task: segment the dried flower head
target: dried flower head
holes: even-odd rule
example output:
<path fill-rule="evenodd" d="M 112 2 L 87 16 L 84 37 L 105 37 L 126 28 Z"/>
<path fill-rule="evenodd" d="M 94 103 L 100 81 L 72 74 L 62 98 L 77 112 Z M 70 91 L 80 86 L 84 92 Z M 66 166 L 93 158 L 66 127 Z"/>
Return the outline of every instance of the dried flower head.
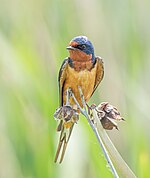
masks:
<path fill-rule="evenodd" d="M 97 115 L 100 119 L 102 125 L 104 129 L 111 130 L 114 128 L 118 129 L 117 122 L 117 121 L 121 121 L 124 120 L 121 116 L 119 112 L 116 107 L 113 106 L 107 102 L 103 102 L 96 107 L 96 105 L 94 104 L 91 105 L 91 108 L 96 110 L 97 114 Z"/>
<path fill-rule="evenodd" d="M 76 110 L 72 108 L 72 107 L 68 105 L 63 105 L 65 106 L 62 106 L 56 109 L 55 114 L 54 112 L 54 117 L 56 120 L 60 120 L 61 121 L 57 128 L 57 131 L 60 131 L 62 126 L 63 123 L 66 128 L 69 128 L 71 124 L 76 123 L 77 123 L 77 122 L 79 119 L 79 115 Z"/>

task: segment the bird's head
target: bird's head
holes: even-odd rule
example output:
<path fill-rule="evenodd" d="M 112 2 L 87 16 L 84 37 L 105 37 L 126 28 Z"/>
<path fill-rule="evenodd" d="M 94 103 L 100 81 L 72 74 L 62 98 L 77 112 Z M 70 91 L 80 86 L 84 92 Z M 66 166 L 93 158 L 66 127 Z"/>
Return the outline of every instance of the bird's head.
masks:
<path fill-rule="evenodd" d="M 86 36 L 78 36 L 74 38 L 70 41 L 68 48 L 67 46 L 68 51 L 69 49 L 70 57 L 71 59 L 77 61 L 85 61 L 92 60 L 94 63 L 95 58 L 94 53 L 94 48 L 92 44 L 88 39 Z"/>

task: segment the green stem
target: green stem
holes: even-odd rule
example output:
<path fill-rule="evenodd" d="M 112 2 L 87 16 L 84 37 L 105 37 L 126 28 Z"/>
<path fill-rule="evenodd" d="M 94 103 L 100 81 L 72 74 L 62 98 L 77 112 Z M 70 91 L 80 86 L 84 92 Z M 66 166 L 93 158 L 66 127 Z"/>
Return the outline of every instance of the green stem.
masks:
<path fill-rule="evenodd" d="M 95 126 L 97 129 L 98 133 L 102 140 L 106 148 L 109 153 L 112 160 L 117 169 L 121 174 L 124 178 L 136 178 L 135 174 L 132 171 L 127 164 L 123 159 L 113 144 L 105 130 L 102 126 L 100 120 L 100 118 L 98 118 L 97 113 L 95 109 L 93 109 L 93 116 L 96 123 Z"/>

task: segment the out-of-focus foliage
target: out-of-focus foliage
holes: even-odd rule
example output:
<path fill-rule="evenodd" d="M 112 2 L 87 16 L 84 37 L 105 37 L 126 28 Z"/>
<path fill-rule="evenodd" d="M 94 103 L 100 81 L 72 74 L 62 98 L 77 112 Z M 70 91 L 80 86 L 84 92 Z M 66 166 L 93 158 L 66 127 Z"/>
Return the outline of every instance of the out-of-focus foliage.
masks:
<path fill-rule="evenodd" d="M 59 0 L 0 0 L 0 178 L 63 178 L 67 177 L 76 178 L 88 178 L 113 177 L 108 167 L 93 133 L 88 125 L 86 120 L 82 117 L 75 127 L 62 165 L 56 164 L 53 161 L 58 139 L 58 135 L 56 132 L 56 122 L 53 118 L 53 113 L 59 104 L 57 79 L 58 71 L 63 60 L 68 54 L 65 49 L 68 43 L 74 36 L 81 35 L 86 35 L 93 43 L 95 47 L 95 53 L 104 58 L 105 66 L 105 76 L 103 81 L 91 100 L 90 103 L 94 102 L 98 104 L 102 101 L 107 101 L 118 107 L 127 122 L 120 124 L 120 131 L 110 131 L 109 134 L 115 145 L 123 157 L 138 177 L 150 177 L 150 118 L 149 114 L 150 102 L 150 27 L 149 18 L 150 20 L 150 1 L 146 0 L 119 1 L 101 0 L 84 1 L 75 0 L 71 1 L 67 0 L 57 1 Z"/>

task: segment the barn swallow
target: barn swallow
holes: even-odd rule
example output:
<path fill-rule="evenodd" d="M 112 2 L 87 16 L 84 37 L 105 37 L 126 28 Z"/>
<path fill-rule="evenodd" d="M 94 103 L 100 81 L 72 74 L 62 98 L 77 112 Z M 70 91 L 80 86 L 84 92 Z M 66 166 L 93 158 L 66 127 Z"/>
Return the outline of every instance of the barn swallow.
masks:
<path fill-rule="evenodd" d="M 92 44 L 88 39 L 86 36 L 77 36 L 71 40 L 67 49 L 69 52 L 69 57 L 66 58 L 63 62 L 59 72 L 58 83 L 59 81 L 59 91 L 60 103 L 60 107 L 65 106 L 66 102 L 66 92 L 68 88 L 72 88 L 71 89 L 81 107 L 83 107 L 83 106 L 78 88 L 78 86 L 80 86 L 82 90 L 84 97 L 85 101 L 88 102 L 88 101 L 100 83 L 103 78 L 104 74 L 104 68 L 103 61 L 101 57 L 95 57 L 94 52 L 94 48 Z M 59 164 L 60 163 L 61 163 L 63 159 L 66 148 L 68 142 L 73 129 L 74 123 L 72 122 L 68 125 L 63 124 L 62 120 L 61 120 L 57 130 L 61 132 L 58 146 L 55 159 L 55 162 L 57 162 L 58 157 L 60 153 L 62 147 L 62 151 Z M 72 108 L 74 108 L 79 114 L 80 112 L 77 106 L 72 97 L 70 97 L 69 102 Z M 65 131 L 69 131 L 68 137 Z"/>

